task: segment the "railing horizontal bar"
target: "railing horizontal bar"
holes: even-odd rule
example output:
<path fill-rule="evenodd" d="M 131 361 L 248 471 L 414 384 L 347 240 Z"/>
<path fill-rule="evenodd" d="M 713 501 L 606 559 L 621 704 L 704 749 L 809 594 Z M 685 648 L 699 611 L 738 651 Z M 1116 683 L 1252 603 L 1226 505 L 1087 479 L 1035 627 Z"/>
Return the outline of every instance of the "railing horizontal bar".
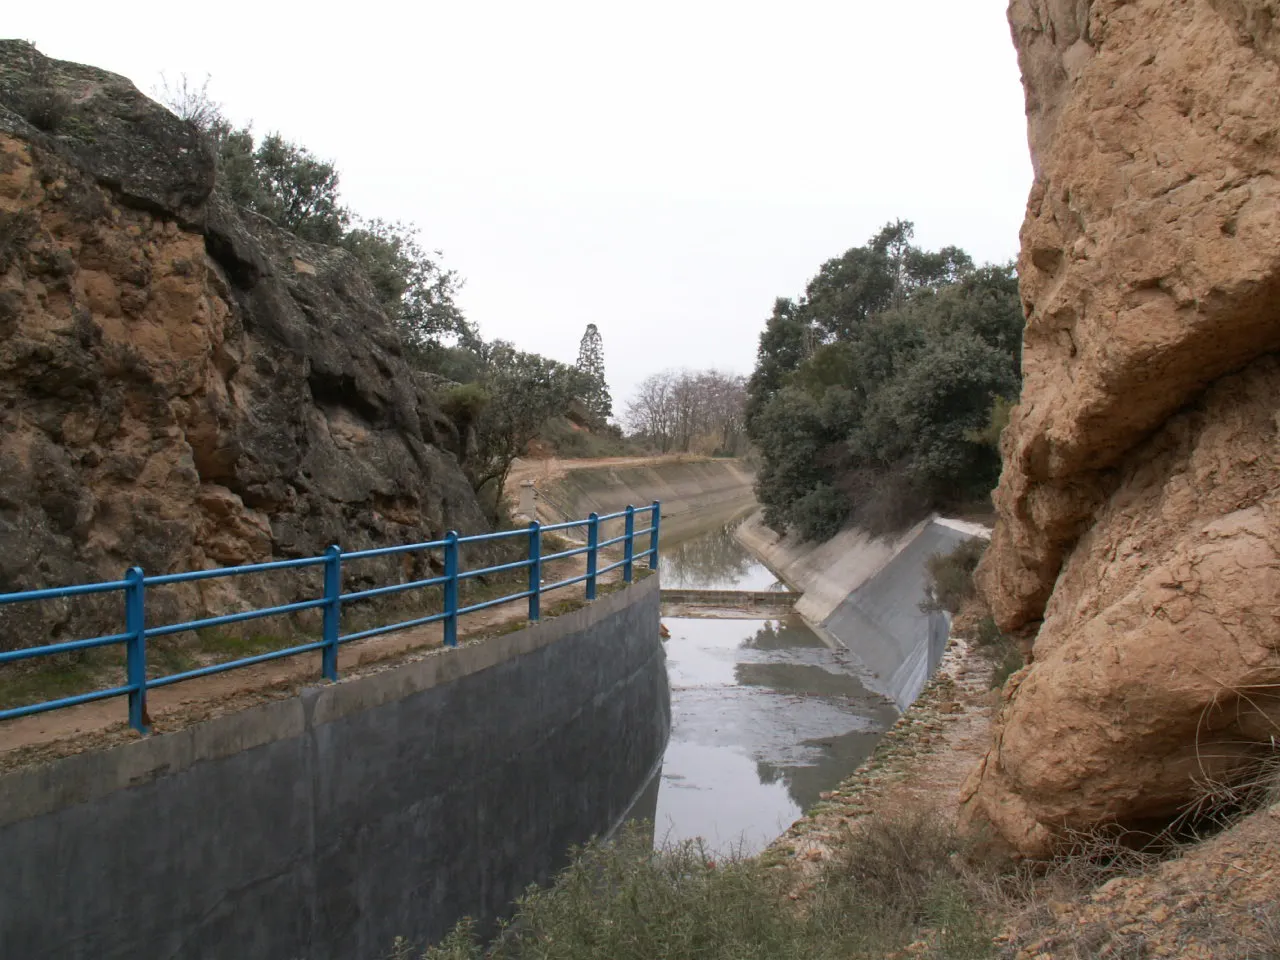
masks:
<path fill-rule="evenodd" d="M 34 657 L 43 656 L 122 643 L 129 639 L 130 634 L 116 634 L 83 640 L 71 641 L 51 645 L 0 652 L 0 664 Z"/>
<path fill-rule="evenodd" d="M 445 619 L 447 615 L 443 612 L 421 618 L 366 630 L 340 637 L 338 641 L 341 644 L 386 634 L 432 623 Z"/>
<path fill-rule="evenodd" d="M 585 527 L 589 525 L 590 520 L 581 520 L 579 521 L 571 521 L 550 525 L 545 525 L 540 528 L 543 533 L 552 532 L 580 527 Z"/>
<path fill-rule="evenodd" d="M 110 582 L 43 589 L 14 593 L 0 594 L 0 605 L 19 602 L 34 601 L 109 592 L 123 589 L 127 585 L 123 580 Z"/>
<path fill-rule="evenodd" d="M 544 593 L 560 588 L 582 582 L 588 579 L 588 575 L 584 574 L 576 577 L 556 582 L 542 587 Z"/>
<path fill-rule="evenodd" d="M 457 611 L 459 615 L 484 609 L 509 602 L 527 598 L 531 595 L 532 591 L 526 591 L 524 592 L 515 594 L 479 603 L 462 608 Z"/>
<path fill-rule="evenodd" d="M 500 540 L 520 536 L 527 536 L 528 532 L 528 528 L 517 529 L 486 534 L 479 534 L 466 537 L 459 537 L 458 544 L 476 543 L 480 542 Z"/>
<path fill-rule="evenodd" d="M 557 553 L 542 555 L 541 559 L 544 563 L 553 560 L 566 558 L 587 553 L 590 549 L 589 545 L 583 547 L 562 551 Z"/>
<path fill-rule="evenodd" d="M 345 594 L 340 597 L 340 602 L 345 603 L 352 601 L 394 594 L 412 589 L 426 587 L 443 584 L 449 578 L 441 576 L 417 581 Z"/>
<path fill-rule="evenodd" d="M 328 601 L 321 599 L 306 601 L 258 610 L 247 611 L 199 620 L 147 629 L 144 634 L 149 638 L 164 636 L 191 630 L 197 630 L 206 628 L 320 607 Z"/>
<path fill-rule="evenodd" d="M 275 570 L 318 566 L 324 563 L 324 557 L 314 557 L 270 562 L 240 566 L 145 577 L 144 581 L 147 586 L 158 586 L 228 576 L 265 572 Z"/>
<path fill-rule="evenodd" d="M 88 693 L 21 707 L 0 710 L 0 721 L 46 712 L 52 710 L 129 694 L 131 687 L 123 686 Z"/>
<path fill-rule="evenodd" d="M 141 666 L 140 649 L 129 648 L 131 684 L 0 711 L 0 721 L 121 696 L 130 696 L 130 724 L 144 731 L 145 691 L 189 680 L 317 651 L 326 651 L 321 673 L 335 679 L 334 646 L 444 621 L 446 639 L 451 645 L 458 616 L 528 599 L 531 619 L 538 619 L 537 598 L 543 593 L 584 582 L 642 559 L 657 559 L 657 505 L 542 526 L 538 525 L 460 538 L 451 532 L 447 539 L 342 553 L 338 547 L 331 547 L 326 555 L 144 577 L 139 570 L 131 570 L 124 580 L 0 594 L 0 605 L 125 591 L 129 632 L 0 652 L 0 664 L 172 635 L 315 609 L 325 609 L 325 639 L 147 680 L 135 668 Z M 324 567 L 326 597 L 144 629 L 142 619 L 142 587 L 155 587 L 279 570 Z M 455 609 L 336 637 L 336 614 L 342 604 L 440 585 L 445 587 L 445 603 Z M 448 575 L 340 594 L 340 561 L 408 554 L 439 549 L 444 551 Z M 531 589 L 458 608 L 457 581 L 529 568 Z M 528 537 L 530 558 L 459 573 L 456 546 L 502 540 Z M 586 553 L 590 572 L 543 586 L 537 582 L 542 562 L 570 558 Z M 582 528 L 589 532 L 589 545 L 579 545 L 548 555 L 541 555 L 539 534 Z M 631 529 L 636 516 L 652 516 L 651 526 L 596 543 L 601 524 L 625 519 Z M 630 557 L 595 570 L 598 550 L 626 542 Z M 634 551 L 634 538 L 652 534 L 655 543 L 643 551 Z"/>
<path fill-rule="evenodd" d="M 147 681 L 147 689 L 153 689 L 200 677 L 309 652 L 321 649 L 324 645 L 323 641 L 315 642 L 249 657 L 212 665 Z"/>
<path fill-rule="evenodd" d="M 531 565 L 531 561 L 527 560 L 523 560 L 501 565 L 462 572 L 458 573 L 458 579 L 463 580 L 480 576 L 486 574 L 500 572 L 508 570 L 527 568 Z"/>
<path fill-rule="evenodd" d="M 443 548 L 446 541 L 443 540 L 381 548 L 370 549 L 341 554 L 343 561 L 393 555 L 426 550 Z"/>

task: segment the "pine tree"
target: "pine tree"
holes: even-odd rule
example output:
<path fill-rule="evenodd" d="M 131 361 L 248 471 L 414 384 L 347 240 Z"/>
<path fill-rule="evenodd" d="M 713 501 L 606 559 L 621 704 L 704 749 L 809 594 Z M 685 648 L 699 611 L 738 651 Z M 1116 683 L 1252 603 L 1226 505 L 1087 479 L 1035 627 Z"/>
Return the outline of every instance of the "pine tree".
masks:
<path fill-rule="evenodd" d="M 581 340 L 576 367 L 589 377 L 591 385 L 588 392 L 583 398 L 588 413 L 592 420 L 602 426 L 612 414 L 611 398 L 605 378 L 602 338 L 595 323 L 589 323 Z"/>

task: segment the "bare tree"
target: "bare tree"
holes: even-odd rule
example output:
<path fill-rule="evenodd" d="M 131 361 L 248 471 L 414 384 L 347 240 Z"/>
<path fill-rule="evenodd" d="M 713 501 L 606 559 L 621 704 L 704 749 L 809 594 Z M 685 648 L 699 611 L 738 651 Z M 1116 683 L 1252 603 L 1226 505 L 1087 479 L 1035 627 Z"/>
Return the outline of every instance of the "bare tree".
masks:
<path fill-rule="evenodd" d="M 626 407 L 625 423 L 633 435 L 646 439 L 662 452 L 697 452 L 739 454 L 745 450 L 744 412 L 746 397 L 746 380 L 742 376 L 714 370 L 667 370 L 646 377 Z"/>

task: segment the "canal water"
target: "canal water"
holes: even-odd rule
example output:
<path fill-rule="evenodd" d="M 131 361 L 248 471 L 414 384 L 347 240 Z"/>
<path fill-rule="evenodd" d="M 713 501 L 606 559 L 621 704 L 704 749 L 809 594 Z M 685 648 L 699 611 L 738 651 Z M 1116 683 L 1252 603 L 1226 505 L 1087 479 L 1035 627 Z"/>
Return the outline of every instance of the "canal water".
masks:
<path fill-rule="evenodd" d="M 733 849 L 750 854 L 762 849 L 867 758 L 879 738 L 898 716 L 892 703 L 863 687 L 849 653 L 829 648 L 797 615 L 776 619 L 663 618 L 671 636 L 666 645 L 672 697 L 672 729 L 661 772 L 654 820 L 656 844 L 701 837 L 715 849 Z M 765 590 L 782 588 L 774 576 L 735 540 L 731 523 L 665 548 L 661 563 L 663 588 Z"/>

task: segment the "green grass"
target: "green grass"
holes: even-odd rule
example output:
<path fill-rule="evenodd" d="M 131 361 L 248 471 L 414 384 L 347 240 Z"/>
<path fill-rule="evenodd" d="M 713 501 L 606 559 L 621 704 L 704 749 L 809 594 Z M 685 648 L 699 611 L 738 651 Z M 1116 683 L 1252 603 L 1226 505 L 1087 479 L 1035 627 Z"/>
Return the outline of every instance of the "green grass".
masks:
<path fill-rule="evenodd" d="M 104 684 L 98 681 L 105 669 L 100 658 L 94 658 L 95 663 L 83 657 L 75 660 L 61 658 L 59 662 L 45 663 L 38 666 L 13 666 L 0 670 L 0 708 L 12 708 L 85 693 L 123 682 L 123 676 L 114 684 Z"/>

